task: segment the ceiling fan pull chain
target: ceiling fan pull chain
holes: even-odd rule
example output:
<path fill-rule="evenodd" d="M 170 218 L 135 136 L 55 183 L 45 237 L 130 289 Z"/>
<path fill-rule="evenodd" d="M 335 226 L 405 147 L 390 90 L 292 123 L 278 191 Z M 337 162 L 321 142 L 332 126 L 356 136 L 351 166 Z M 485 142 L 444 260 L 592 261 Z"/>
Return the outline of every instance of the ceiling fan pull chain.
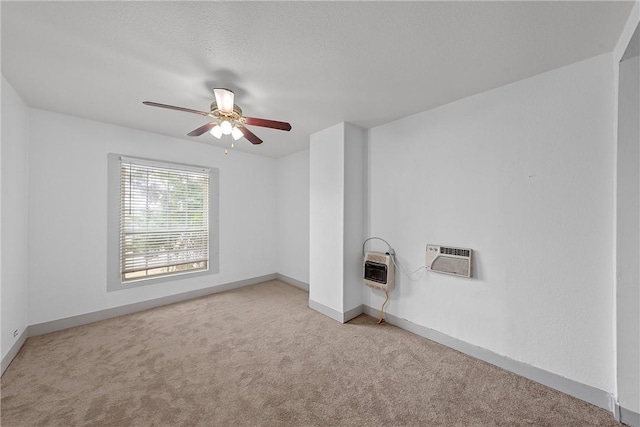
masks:
<path fill-rule="evenodd" d="M 229 135 L 224 135 L 225 145 L 227 145 L 229 141 Z M 230 149 L 232 149 L 234 148 L 234 144 L 233 139 L 230 146 Z M 228 155 L 228 150 L 226 147 L 224 153 L 226 155 Z"/>

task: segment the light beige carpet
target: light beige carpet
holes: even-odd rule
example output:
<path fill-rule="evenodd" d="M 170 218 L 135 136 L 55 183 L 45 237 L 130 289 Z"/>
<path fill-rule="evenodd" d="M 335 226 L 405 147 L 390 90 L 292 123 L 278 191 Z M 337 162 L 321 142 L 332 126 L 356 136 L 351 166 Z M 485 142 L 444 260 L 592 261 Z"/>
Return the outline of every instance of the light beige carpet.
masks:
<path fill-rule="evenodd" d="M 376 325 L 376 319 L 363 315 L 344 326 L 308 308 L 306 293 L 282 283 L 274 281 L 29 339 L 2 378 L 2 427 L 23 426 L 335 426 L 347 425 L 358 426 L 616 426 L 613 416 L 606 411 L 387 324 Z"/>

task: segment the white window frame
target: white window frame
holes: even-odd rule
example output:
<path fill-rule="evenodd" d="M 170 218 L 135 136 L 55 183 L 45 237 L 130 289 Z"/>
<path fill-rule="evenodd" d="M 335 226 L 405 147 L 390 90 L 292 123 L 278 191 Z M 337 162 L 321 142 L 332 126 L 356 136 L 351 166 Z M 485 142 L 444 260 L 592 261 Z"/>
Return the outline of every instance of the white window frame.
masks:
<path fill-rule="evenodd" d="M 136 157 L 113 153 L 109 153 L 108 158 L 108 171 L 107 258 L 107 291 L 114 291 L 167 282 L 214 274 L 219 273 L 219 172 L 217 168 Z M 194 170 L 192 169 L 209 170 L 209 237 L 208 270 L 185 271 L 172 274 L 144 278 L 122 282 L 121 268 L 120 239 L 121 203 L 120 183 L 121 175 L 121 165 L 123 161 L 160 166 L 166 166 L 180 170 Z"/>

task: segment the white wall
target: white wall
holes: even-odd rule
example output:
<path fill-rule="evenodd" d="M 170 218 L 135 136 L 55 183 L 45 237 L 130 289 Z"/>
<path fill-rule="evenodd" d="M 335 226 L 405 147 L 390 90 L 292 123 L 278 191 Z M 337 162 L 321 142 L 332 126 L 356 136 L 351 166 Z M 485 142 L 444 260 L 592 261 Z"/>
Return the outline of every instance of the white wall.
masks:
<path fill-rule="evenodd" d="M 27 261 L 27 187 L 28 179 L 27 172 L 28 130 L 28 108 L 3 75 L 1 86 L 2 100 L 1 183 L 1 296 L 1 326 L 1 353 L 3 359 L 28 325 L 27 308 L 27 284 L 28 280 Z M 14 338 L 13 333 L 17 328 L 18 336 Z"/>
<path fill-rule="evenodd" d="M 618 394 L 620 406 L 640 414 L 640 309 L 640 141 L 639 119 L 640 115 L 639 85 L 640 65 L 639 57 L 635 56 L 619 63 L 619 103 L 617 176 L 617 333 Z"/>
<path fill-rule="evenodd" d="M 276 245 L 275 217 L 276 213 L 276 183 L 275 160 L 231 150 L 226 157 L 222 149 L 196 141 L 191 142 L 36 109 L 30 112 L 29 195 L 29 324 L 35 324 L 165 296 L 274 273 L 276 269 L 276 253 L 265 249 Z M 162 160 L 216 167 L 220 169 L 220 274 L 186 279 L 107 293 L 106 275 L 107 231 L 107 154 L 111 152 Z"/>
<path fill-rule="evenodd" d="M 344 124 L 342 123 L 310 135 L 310 266 L 309 299 L 341 313 L 343 305 L 343 292 L 342 288 L 343 270 L 344 176 Z"/>
<path fill-rule="evenodd" d="M 344 265 L 343 279 L 344 295 L 343 310 L 346 312 L 362 305 L 363 300 L 362 263 L 362 243 L 364 239 L 365 193 L 366 186 L 365 177 L 365 148 L 367 136 L 366 131 L 351 124 L 345 122 L 344 127 L 344 219 Z"/>
<path fill-rule="evenodd" d="M 640 197 L 638 193 L 640 169 L 639 146 L 639 99 L 638 53 L 640 14 L 640 2 L 636 1 L 613 51 L 614 79 L 618 105 L 617 150 L 616 251 L 616 318 L 617 380 L 617 396 L 621 409 L 621 420 L 628 425 L 640 425 L 640 390 L 640 354 L 639 285 L 640 274 L 638 262 L 640 247 L 639 221 Z"/>
<path fill-rule="evenodd" d="M 499 88 L 370 130 L 369 155 L 369 235 L 385 238 L 394 247 L 402 265 L 410 271 L 424 265 L 425 245 L 431 243 L 473 248 L 476 255 L 475 279 L 463 279 L 429 272 L 414 282 L 399 274 L 387 312 L 505 356 L 610 392 L 614 392 L 613 285 L 615 148 L 613 71 L 611 54 L 606 54 Z M 367 289 L 364 303 L 375 308 L 381 305 L 382 298 Z"/>
<path fill-rule="evenodd" d="M 361 246 L 363 239 L 363 227 L 365 204 L 365 176 L 364 161 L 366 132 L 352 124 L 341 123 L 311 135 L 310 140 L 310 291 L 310 306 L 340 321 L 344 322 L 361 313 L 362 299 L 362 263 Z M 325 308 L 332 309 L 328 313 Z M 319 307 L 318 303 L 325 307 Z"/>
<path fill-rule="evenodd" d="M 277 246 L 274 250 L 277 254 L 277 272 L 307 284 L 309 283 L 309 149 L 276 159 L 277 215 Z"/>

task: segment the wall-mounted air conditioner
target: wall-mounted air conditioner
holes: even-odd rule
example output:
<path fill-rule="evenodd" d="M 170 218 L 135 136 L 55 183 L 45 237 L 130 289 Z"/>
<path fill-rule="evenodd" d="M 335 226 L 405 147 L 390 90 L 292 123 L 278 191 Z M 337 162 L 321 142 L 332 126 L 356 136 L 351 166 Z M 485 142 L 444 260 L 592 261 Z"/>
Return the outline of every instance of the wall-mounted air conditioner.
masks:
<path fill-rule="evenodd" d="M 428 244 L 426 250 L 426 270 L 468 278 L 472 276 L 472 256 L 473 252 L 471 249 L 434 245 Z"/>
<path fill-rule="evenodd" d="M 388 292 L 394 290 L 394 264 L 391 255 L 379 252 L 367 252 L 364 259 L 363 272 L 363 276 L 364 284 L 373 288 Z"/>

